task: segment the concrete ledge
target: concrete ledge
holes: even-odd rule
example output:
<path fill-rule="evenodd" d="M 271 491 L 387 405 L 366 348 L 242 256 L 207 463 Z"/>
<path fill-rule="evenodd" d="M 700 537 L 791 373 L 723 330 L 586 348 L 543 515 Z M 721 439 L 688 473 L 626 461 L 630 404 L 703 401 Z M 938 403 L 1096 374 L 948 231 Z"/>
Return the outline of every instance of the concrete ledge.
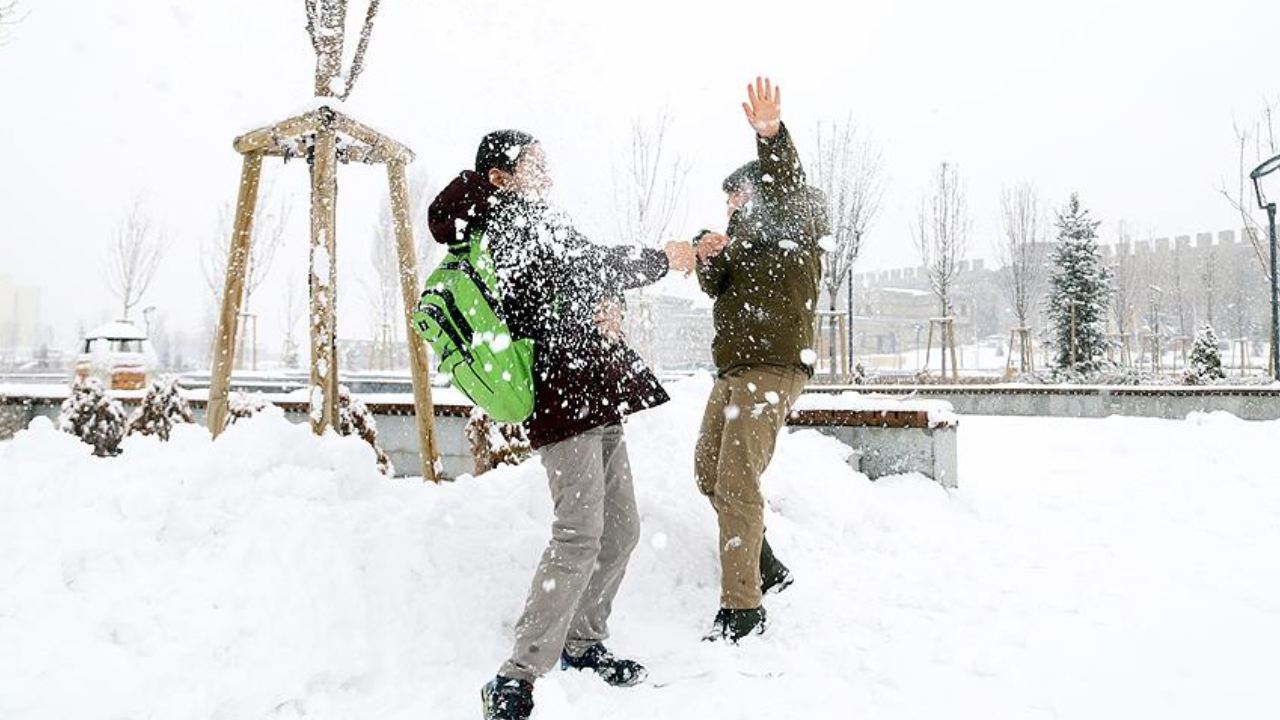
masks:
<path fill-rule="evenodd" d="M 919 472 L 949 487 L 955 487 L 958 480 L 956 449 L 957 422 L 930 422 L 929 412 L 920 410 L 861 410 L 808 408 L 794 411 L 787 421 L 790 427 L 811 428 L 840 440 L 856 450 L 850 464 L 873 479 L 892 474 Z M 398 470 L 420 468 L 420 460 L 413 404 L 408 402 L 381 402 L 375 401 L 365 403 L 376 417 L 380 444 Z M 452 478 L 473 472 L 473 460 L 465 433 L 465 427 L 472 409 L 470 405 L 444 403 L 436 405 L 437 439 L 445 474 Z M 0 438 L 9 438 L 39 415 L 56 420 L 63 397 L 0 397 Z M 274 402 L 292 422 L 307 422 L 308 405 L 302 402 Z M 197 424 L 205 423 L 205 401 L 189 400 Z M 137 405 L 138 398 L 121 398 L 126 406 Z"/>

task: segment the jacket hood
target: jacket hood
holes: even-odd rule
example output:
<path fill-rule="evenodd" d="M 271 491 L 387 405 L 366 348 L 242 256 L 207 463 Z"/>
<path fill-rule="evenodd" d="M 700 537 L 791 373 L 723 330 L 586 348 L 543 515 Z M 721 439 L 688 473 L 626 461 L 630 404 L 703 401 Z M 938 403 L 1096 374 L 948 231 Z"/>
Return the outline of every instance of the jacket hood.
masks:
<path fill-rule="evenodd" d="M 428 210 L 428 227 L 434 239 L 439 243 L 448 245 L 466 241 L 468 233 L 473 230 L 484 230 L 492 212 L 492 199 L 498 188 L 477 172 L 466 170 L 461 173 L 443 189 L 431 203 Z"/>

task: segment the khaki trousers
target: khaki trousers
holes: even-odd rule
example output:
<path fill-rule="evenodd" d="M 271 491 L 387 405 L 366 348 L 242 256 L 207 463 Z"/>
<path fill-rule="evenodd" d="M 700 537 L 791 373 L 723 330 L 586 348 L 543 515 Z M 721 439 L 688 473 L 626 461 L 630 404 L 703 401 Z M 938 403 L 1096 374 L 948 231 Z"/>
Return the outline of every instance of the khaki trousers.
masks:
<path fill-rule="evenodd" d="M 535 572 L 521 619 L 516 623 L 513 653 L 498 671 L 501 676 L 533 681 L 553 668 L 559 660 L 563 649 L 576 656 L 609 637 L 608 621 L 631 554 L 639 539 L 640 527 L 623 427 L 616 424 L 590 430 L 567 440 L 543 447 L 539 452 L 547 472 L 554 510 L 551 540 Z"/>
<path fill-rule="evenodd" d="M 761 607 L 760 555 L 764 524 L 760 478 L 773 456 L 777 437 L 793 404 L 803 391 L 808 375 L 799 368 L 762 365 L 737 369 L 717 379 L 707 403 L 695 452 L 695 473 L 700 491 L 710 499 L 718 515 L 722 586 L 721 608 L 746 609 Z"/>

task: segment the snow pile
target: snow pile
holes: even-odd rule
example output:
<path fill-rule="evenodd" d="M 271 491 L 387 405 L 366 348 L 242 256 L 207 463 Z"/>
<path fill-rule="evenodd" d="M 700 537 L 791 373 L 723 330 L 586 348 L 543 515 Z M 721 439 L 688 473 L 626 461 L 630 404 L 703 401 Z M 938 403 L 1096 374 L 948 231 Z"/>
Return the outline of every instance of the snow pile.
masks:
<path fill-rule="evenodd" d="M 918 475 L 868 481 L 843 463 L 849 449 L 811 429 L 786 434 L 765 480 L 770 541 L 799 577 L 789 592 L 769 599 L 771 632 L 737 648 L 699 643 L 718 601 L 712 509 L 694 490 L 690 458 L 708 378 L 672 384 L 673 403 L 640 415 L 628 430 L 644 532 L 615 609 L 613 647 L 649 663 L 651 683 L 621 691 L 585 674 L 555 671 L 537 685 L 535 720 L 674 719 L 1163 718 L 1274 718 L 1280 705 L 1271 676 L 1280 662 L 1280 583 L 1273 553 L 1280 544 L 1280 489 L 1269 466 L 1279 423 L 1251 424 L 1213 414 L 1178 422 L 1126 419 L 1100 421 L 966 418 L 960 444 L 967 486 L 950 494 Z M 131 436 L 119 458 L 92 458 L 88 447 L 41 420 L 0 449 L 0 716 L 18 719 L 479 718 L 478 689 L 504 659 L 532 570 L 549 532 L 549 497 L 538 461 L 439 487 L 381 477 L 368 444 L 355 437 L 315 437 L 271 408 L 231 427 L 215 445 L 199 426 L 179 425 L 169 443 Z"/>

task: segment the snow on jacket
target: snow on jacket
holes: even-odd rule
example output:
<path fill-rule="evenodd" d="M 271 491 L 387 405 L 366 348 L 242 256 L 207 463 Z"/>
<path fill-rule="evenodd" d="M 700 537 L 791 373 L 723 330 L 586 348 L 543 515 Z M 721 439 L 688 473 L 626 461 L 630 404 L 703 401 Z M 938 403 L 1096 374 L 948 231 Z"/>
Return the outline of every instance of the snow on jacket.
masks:
<path fill-rule="evenodd" d="M 812 375 L 814 327 L 823 252 L 819 240 L 830 232 L 824 199 L 819 191 L 806 185 L 804 170 L 785 124 L 774 138 L 756 138 L 761 177 L 754 200 L 732 215 L 726 232 L 732 241 L 725 251 L 698 269 L 700 288 L 714 299 L 714 322 L 713 359 L 721 376 L 738 368 L 762 365 L 797 367 Z"/>
<path fill-rule="evenodd" d="M 533 413 L 524 425 L 534 448 L 568 439 L 593 428 L 619 422 L 631 413 L 667 402 L 668 395 L 637 353 L 620 340 L 609 340 L 598 328 L 593 318 L 604 300 L 621 301 L 624 290 L 647 286 L 662 278 L 669 269 L 665 253 L 649 248 L 597 246 L 576 230 L 569 218 L 544 200 L 498 190 L 479 174 L 468 171 L 459 176 L 434 200 L 429 212 L 429 225 L 437 242 L 458 243 L 470 229 L 481 226 L 501 284 L 503 315 L 515 338 L 534 340 L 535 403 Z"/>

